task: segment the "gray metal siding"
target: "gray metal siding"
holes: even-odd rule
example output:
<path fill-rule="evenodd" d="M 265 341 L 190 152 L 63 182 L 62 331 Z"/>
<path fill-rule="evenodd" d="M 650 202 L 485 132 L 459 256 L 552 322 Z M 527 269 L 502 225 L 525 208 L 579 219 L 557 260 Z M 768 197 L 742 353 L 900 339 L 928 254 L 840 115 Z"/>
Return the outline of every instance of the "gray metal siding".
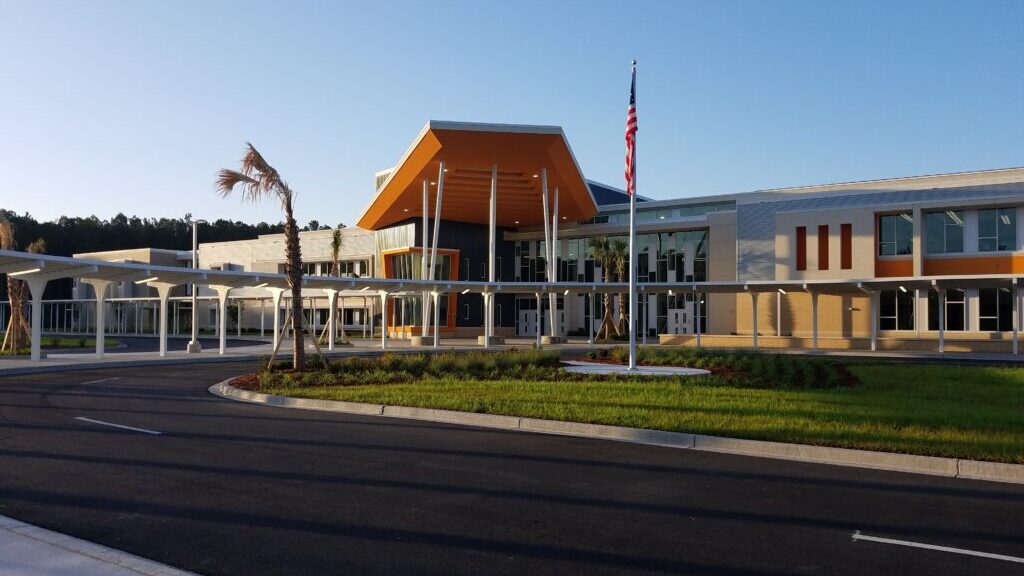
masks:
<path fill-rule="evenodd" d="M 1019 194 L 1024 195 L 1024 183 L 938 189 L 887 191 L 787 200 L 757 202 L 737 205 L 737 279 L 742 280 L 775 280 L 775 212 L 873 206 L 926 202 L 980 199 Z"/>

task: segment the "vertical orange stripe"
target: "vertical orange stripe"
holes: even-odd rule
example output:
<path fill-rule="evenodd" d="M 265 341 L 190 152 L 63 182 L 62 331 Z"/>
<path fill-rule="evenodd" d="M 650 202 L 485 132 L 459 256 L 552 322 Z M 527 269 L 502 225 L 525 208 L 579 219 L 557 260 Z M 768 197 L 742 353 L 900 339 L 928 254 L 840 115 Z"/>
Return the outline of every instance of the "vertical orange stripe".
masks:
<path fill-rule="evenodd" d="M 841 269 L 852 269 L 852 224 L 848 223 L 841 224 Z"/>
<path fill-rule="evenodd" d="M 818 225 L 818 270 L 829 270 L 829 225 Z"/>
<path fill-rule="evenodd" d="M 802 271 L 806 270 L 806 226 L 800 226 L 796 228 L 796 268 L 798 271 Z"/>

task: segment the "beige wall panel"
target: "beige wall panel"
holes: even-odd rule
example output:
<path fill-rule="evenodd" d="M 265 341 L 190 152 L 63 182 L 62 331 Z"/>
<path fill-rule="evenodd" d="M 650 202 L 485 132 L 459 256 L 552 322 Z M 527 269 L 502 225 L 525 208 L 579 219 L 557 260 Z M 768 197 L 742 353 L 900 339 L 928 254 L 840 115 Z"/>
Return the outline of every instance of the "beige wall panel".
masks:
<path fill-rule="evenodd" d="M 866 296 L 838 295 L 820 295 L 818 302 L 818 329 L 819 337 L 833 337 L 870 336 L 869 300 Z M 810 337 L 812 333 L 812 315 L 811 296 L 806 293 L 790 293 L 782 296 L 781 317 L 782 335 L 803 336 Z M 758 332 L 763 335 L 775 335 L 779 317 L 775 293 L 763 293 L 758 295 Z M 736 334 L 752 334 L 751 296 L 747 294 L 736 294 Z"/>
<path fill-rule="evenodd" d="M 776 218 L 776 240 L 776 280 L 868 278 L 874 277 L 874 208 L 845 208 L 843 209 L 777 213 Z M 852 269 L 841 270 L 841 226 L 844 222 L 852 225 Z M 798 226 L 807 226 L 807 271 L 796 271 L 796 230 Z M 819 225 L 829 225 L 829 270 L 819 270 L 818 230 Z"/>

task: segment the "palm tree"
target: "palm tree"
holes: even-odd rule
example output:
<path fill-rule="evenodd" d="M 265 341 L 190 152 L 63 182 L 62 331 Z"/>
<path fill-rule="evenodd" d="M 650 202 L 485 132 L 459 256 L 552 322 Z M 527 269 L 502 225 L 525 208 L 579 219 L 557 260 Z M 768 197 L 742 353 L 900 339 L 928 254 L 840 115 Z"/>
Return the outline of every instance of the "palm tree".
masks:
<path fill-rule="evenodd" d="M 341 226 L 334 229 L 332 236 L 330 245 L 331 257 L 331 266 L 330 275 L 336 277 L 340 275 L 340 254 L 343 244 L 343 237 L 341 233 Z M 327 335 L 330 326 L 328 322 L 319 338 L 322 342 Z M 346 334 L 344 330 L 343 317 L 340 322 L 336 323 L 342 325 L 342 341 L 345 341 Z M 336 314 L 337 308 L 331 313 Z"/>
<path fill-rule="evenodd" d="M 23 342 L 28 342 L 30 338 L 30 327 L 28 323 L 26 309 L 29 296 L 26 283 L 8 275 L 7 280 L 8 297 L 11 311 L 8 324 L 0 348 L 0 352 L 9 348 L 11 355 L 17 354 Z M 16 235 L 14 226 L 5 219 L 0 219 L 0 249 L 9 250 L 17 249 Z M 41 238 L 29 244 L 26 249 L 27 252 L 41 254 L 46 252 L 46 241 Z"/>
<path fill-rule="evenodd" d="M 340 254 L 343 244 L 343 239 L 340 227 L 334 229 L 330 246 L 332 261 L 331 276 L 338 276 L 340 272 Z"/>
<path fill-rule="evenodd" d="M 303 332 L 302 277 L 302 261 L 298 227 L 294 217 L 293 207 L 294 193 L 280 175 L 248 141 L 246 151 L 242 158 L 240 171 L 223 169 L 218 172 L 217 187 L 221 196 L 226 197 L 231 195 L 236 186 L 240 187 L 243 199 L 255 202 L 269 198 L 276 198 L 280 204 L 285 216 L 284 230 L 286 238 L 286 258 L 285 271 L 291 294 L 293 345 L 293 368 L 297 371 L 302 371 L 305 366 L 305 356 Z"/>
<path fill-rule="evenodd" d="M 611 244 L 608 239 L 601 237 L 596 237 L 588 240 L 588 245 L 596 265 L 600 265 L 603 275 L 602 282 L 610 282 L 612 278 L 611 252 Z M 599 339 L 603 330 L 604 333 L 603 340 L 610 340 L 611 334 L 611 330 L 614 326 L 617 335 L 620 334 L 619 330 L 612 320 L 612 303 L 609 294 L 603 292 L 602 296 L 603 306 L 603 313 L 602 320 L 597 332 Z"/>
<path fill-rule="evenodd" d="M 616 271 L 616 277 L 618 282 L 628 281 L 626 274 L 626 270 L 629 263 L 628 250 L 628 243 L 620 239 L 614 239 L 610 244 L 611 249 L 610 260 Z M 619 312 L 618 319 L 616 323 L 616 332 L 621 335 L 626 329 L 626 312 L 628 309 L 628 299 L 621 291 L 618 295 L 619 303 Z"/>

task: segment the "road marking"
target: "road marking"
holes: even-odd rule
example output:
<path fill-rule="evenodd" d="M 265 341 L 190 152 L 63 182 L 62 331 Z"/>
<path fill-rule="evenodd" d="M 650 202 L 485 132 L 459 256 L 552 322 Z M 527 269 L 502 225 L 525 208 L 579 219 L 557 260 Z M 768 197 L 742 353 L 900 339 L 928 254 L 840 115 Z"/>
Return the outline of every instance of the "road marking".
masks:
<path fill-rule="evenodd" d="M 75 419 L 96 424 L 114 427 L 116 428 L 139 432 L 154 435 L 159 435 L 163 432 L 117 424 L 93 419 L 86 417 L 78 416 L 80 417 L 75 417 Z"/>
<path fill-rule="evenodd" d="M 859 530 L 853 533 L 852 537 L 854 541 L 868 541 L 872 542 L 905 546 L 959 554 L 1024 564 L 1024 558 L 957 548 L 886 538 L 872 536 L 861 534 Z"/>
<path fill-rule="evenodd" d="M 81 385 L 87 385 L 101 383 L 119 379 L 121 377 L 110 377 L 112 378 L 108 378 L 81 383 Z"/>

